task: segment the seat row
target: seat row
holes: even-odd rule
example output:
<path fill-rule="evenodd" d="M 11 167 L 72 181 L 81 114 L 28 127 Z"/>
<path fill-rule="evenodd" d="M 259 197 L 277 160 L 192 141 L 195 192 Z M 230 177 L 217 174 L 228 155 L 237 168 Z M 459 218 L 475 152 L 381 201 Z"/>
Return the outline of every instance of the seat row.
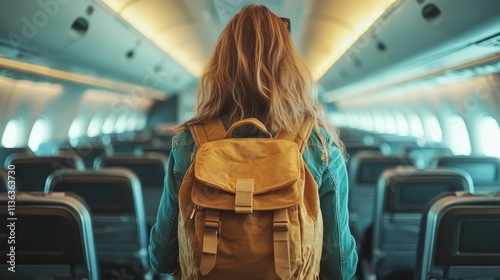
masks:
<path fill-rule="evenodd" d="M 419 169 L 414 167 L 410 158 L 402 156 L 390 156 L 372 152 L 359 152 L 351 160 L 349 172 L 350 188 L 349 197 L 350 227 L 358 243 L 359 252 L 365 266 L 362 270 L 371 275 L 378 275 L 377 279 L 410 279 L 414 272 L 415 267 L 418 237 L 420 232 L 422 212 L 426 205 L 434 198 L 442 193 L 458 191 L 469 193 L 484 194 L 500 192 L 500 159 L 487 157 L 462 157 L 444 156 L 436 158 L 432 169 Z"/>
<path fill-rule="evenodd" d="M 0 176 L 5 186 L 0 186 L 5 190 L 10 190 L 8 181 L 13 180 L 16 192 L 16 206 L 21 192 L 21 199 L 31 193 L 35 196 L 40 192 L 53 193 L 63 192 L 76 194 L 88 208 L 92 222 L 91 227 L 94 237 L 101 279 L 120 279 L 122 270 L 139 279 L 148 279 L 151 275 L 147 252 L 147 243 L 149 239 L 149 229 L 155 222 L 159 204 L 163 191 L 163 183 L 166 172 L 167 159 L 165 155 L 151 153 L 140 157 L 129 155 L 117 155 L 113 157 L 103 156 L 98 157 L 95 162 L 95 169 L 84 169 L 80 158 L 74 154 L 66 154 L 65 156 L 37 157 L 30 155 L 17 154 L 12 156 L 5 167 L 11 166 L 11 179 L 5 171 L 0 171 Z M 25 237 L 42 244 L 47 235 Z M 36 234 L 37 230 L 27 230 Z M 32 260 L 36 259 L 35 255 L 31 256 Z M 5 278 L 0 275 L 0 279 L 11 279 Z M 49 257 L 45 260 L 52 262 Z M 39 255 L 39 259 L 46 259 Z M 44 263 L 45 267 L 51 263 Z M 7 202 L 1 205 L 6 206 Z"/>

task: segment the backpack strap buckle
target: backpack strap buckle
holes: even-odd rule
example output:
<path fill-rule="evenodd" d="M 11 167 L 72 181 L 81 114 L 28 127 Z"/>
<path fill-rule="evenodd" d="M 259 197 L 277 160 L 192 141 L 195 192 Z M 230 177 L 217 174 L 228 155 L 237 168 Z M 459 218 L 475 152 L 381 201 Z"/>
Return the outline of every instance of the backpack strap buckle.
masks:
<path fill-rule="evenodd" d="M 221 223 L 219 219 L 219 210 L 210 209 L 206 209 L 206 215 L 204 223 L 203 241 L 202 250 L 201 262 L 200 267 L 200 271 L 202 275 L 206 275 L 215 267 L 217 252 L 217 248 L 218 242 L 220 238 L 221 227 Z"/>
<path fill-rule="evenodd" d="M 274 210 L 273 229 L 274 256 L 275 266 L 275 270 L 278 275 L 283 280 L 291 278 L 290 264 L 289 237 L 289 224 L 287 210 L 285 209 L 278 210 Z"/>
<path fill-rule="evenodd" d="M 237 179 L 236 183 L 235 204 L 235 212 L 237 213 L 246 214 L 253 213 L 253 199 L 254 179 Z"/>

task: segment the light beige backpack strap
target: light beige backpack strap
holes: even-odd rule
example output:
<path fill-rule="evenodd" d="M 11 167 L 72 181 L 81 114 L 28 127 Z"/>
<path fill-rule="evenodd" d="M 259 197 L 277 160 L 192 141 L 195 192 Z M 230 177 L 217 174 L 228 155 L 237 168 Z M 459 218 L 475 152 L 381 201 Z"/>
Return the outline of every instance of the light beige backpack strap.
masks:
<path fill-rule="evenodd" d="M 311 132 L 314 127 L 314 122 L 311 120 L 306 120 L 297 130 L 292 132 L 280 131 L 276 134 L 275 139 L 280 139 L 292 141 L 296 142 L 299 148 L 299 151 L 302 153 L 307 145 L 307 142 L 310 136 Z"/>
<path fill-rule="evenodd" d="M 252 125 L 256 128 L 258 129 L 265 134 L 267 138 L 272 138 L 272 134 L 268 132 L 265 126 L 262 122 L 255 118 L 247 118 L 238 121 L 233 124 L 228 130 L 224 138 L 231 138 L 231 136 L 234 130 L 239 127 L 245 125 Z"/>
<path fill-rule="evenodd" d="M 204 221 L 203 242 L 202 253 L 200 267 L 200 271 L 202 275 L 207 275 L 215 267 L 217 254 L 217 247 L 220 236 L 221 225 L 219 217 L 219 210 L 211 209 L 206 209 L 206 216 Z"/>
<path fill-rule="evenodd" d="M 204 124 L 196 124 L 189 127 L 193 137 L 195 143 L 197 148 L 200 148 L 204 143 L 217 140 L 223 139 L 226 133 L 226 130 L 220 118 L 215 119 L 210 121 Z"/>
<path fill-rule="evenodd" d="M 274 210 L 273 227 L 274 260 L 275 262 L 275 271 L 282 280 L 287 280 L 291 278 L 290 257 L 289 225 L 287 209 L 281 209 L 277 210 Z"/>

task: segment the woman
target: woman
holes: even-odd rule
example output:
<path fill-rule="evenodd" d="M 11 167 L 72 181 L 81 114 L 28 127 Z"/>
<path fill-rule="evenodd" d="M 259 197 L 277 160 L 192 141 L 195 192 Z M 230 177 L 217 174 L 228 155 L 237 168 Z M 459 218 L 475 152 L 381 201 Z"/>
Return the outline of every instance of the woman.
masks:
<path fill-rule="evenodd" d="M 303 157 L 318 186 L 324 228 L 321 267 L 321 275 L 326 279 L 349 279 L 354 275 L 357 262 L 355 243 L 348 226 L 348 216 L 347 201 L 348 185 L 343 153 L 343 145 L 321 114 L 321 106 L 312 95 L 313 87 L 313 80 L 310 72 L 294 48 L 289 30 L 289 22 L 277 16 L 264 6 L 249 5 L 244 7 L 227 25 L 216 45 L 214 53 L 201 78 L 196 116 L 182 125 L 183 130 L 172 139 L 172 148 L 168 165 L 169 171 L 165 180 L 165 190 L 160 204 L 157 221 L 152 229 L 149 249 L 153 270 L 162 273 L 173 273 L 177 265 L 178 247 L 177 230 L 178 206 L 177 195 L 184 176 L 191 162 L 191 155 L 194 149 L 193 138 L 187 126 L 195 124 L 202 124 L 217 118 L 222 118 L 226 128 L 236 121 L 251 117 L 259 119 L 270 131 L 275 132 L 279 130 L 292 131 L 306 120 L 312 120 L 315 125 Z"/>

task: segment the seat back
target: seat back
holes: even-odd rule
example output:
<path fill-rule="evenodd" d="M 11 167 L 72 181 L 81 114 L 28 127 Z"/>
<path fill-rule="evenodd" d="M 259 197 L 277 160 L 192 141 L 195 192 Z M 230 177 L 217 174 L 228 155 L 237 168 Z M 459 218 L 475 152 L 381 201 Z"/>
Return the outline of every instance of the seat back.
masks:
<path fill-rule="evenodd" d="M 32 154 L 31 150 L 29 148 L 21 147 L 14 148 L 0 147 L 0 164 L 3 168 L 5 165 L 6 158 L 13 154 Z"/>
<path fill-rule="evenodd" d="M 113 269 L 120 271 L 122 267 L 127 267 L 134 272 L 137 276 L 143 274 L 148 268 L 147 247 L 147 239 L 146 224 L 140 182 L 132 172 L 123 168 L 107 168 L 98 170 L 78 170 L 64 169 L 58 170 L 50 175 L 45 186 L 45 192 L 72 192 L 77 194 L 85 200 L 92 213 L 95 242 L 98 256 L 100 261 L 101 275 L 104 279 L 112 278 Z"/>
<path fill-rule="evenodd" d="M 471 177 L 474 184 L 475 192 L 481 193 L 500 192 L 500 158 L 484 156 L 439 156 L 432 160 L 432 167 L 438 167 L 442 166 L 461 169 L 468 173 Z"/>
<path fill-rule="evenodd" d="M 16 173 L 16 191 L 27 192 L 33 191 L 36 192 L 43 192 L 47 177 L 53 172 L 60 169 L 85 169 L 82 160 L 77 156 L 73 154 L 64 156 L 49 156 L 37 157 L 18 154 L 14 154 L 7 158 L 6 166 L 9 165 L 14 165 Z"/>
<path fill-rule="evenodd" d="M 372 268 L 377 272 L 377 278 L 382 279 L 394 273 L 400 273 L 410 270 L 412 275 L 415 266 L 416 252 L 422 212 L 428 202 L 443 192 L 460 191 L 473 192 L 471 177 L 464 171 L 444 168 L 419 170 L 412 167 L 400 167 L 385 170 L 378 181 L 375 206 L 373 228 Z"/>
<path fill-rule="evenodd" d="M 8 182 L 8 175 L 7 171 L 0 169 L 0 192 L 7 192 L 8 190 L 9 183 Z"/>
<path fill-rule="evenodd" d="M 500 272 L 500 238 L 498 238 L 500 230 L 500 194 L 483 194 L 451 193 L 435 200 L 426 210 L 423 215 L 417 255 L 417 266 L 414 279 L 420 280 L 429 279 L 498 279 Z"/>
<path fill-rule="evenodd" d="M 452 156 L 453 152 L 449 148 L 445 147 L 434 147 L 430 146 L 428 147 L 407 147 L 405 151 L 406 155 L 411 158 L 415 165 L 421 168 L 429 168 L 433 159 L 439 156 Z"/>
<path fill-rule="evenodd" d="M 69 154 L 74 153 L 78 155 L 83 161 L 86 168 L 92 168 L 94 162 L 97 157 L 101 155 L 105 155 L 109 154 L 109 153 L 106 147 L 102 146 L 81 146 L 77 147 L 73 147 L 67 148 L 69 147 L 59 149 L 59 153 L 63 156 L 69 153 Z"/>
<path fill-rule="evenodd" d="M 101 156 L 97 158 L 94 164 L 94 168 L 98 169 L 104 167 L 121 167 L 128 168 L 137 175 L 141 183 L 142 191 L 146 214 L 146 219 L 149 226 L 151 226 L 155 223 L 160 200 L 163 193 L 164 185 L 164 180 L 167 169 L 167 162 L 168 158 L 164 155 L 153 153 L 149 153 L 141 157 L 137 157 L 132 155 L 127 155 Z"/>
<path fill-rule="evenodd" d="M 411 166 L 412 162 L 409 158 L 402 156 L 376 154 L 372 152 L 358 152 L 351 160 L 349 176 L 350 185 L 349 198 L 350 224 L 354 235 L 358 242 L 362 242 L 367 228 L 372 222 L 376 187 L 377 181 L 381 173 L 386 169 L 398 166 Z"/>
<path fill-rule="evenodd" d="M 5 237 L 9 235 L 14 242 L 0 242 L 0 279 L 22 280 L 33 279 L 85 279 L 98 280 L 98 269 L 93 237 L 91 216 L 84 202 L 74 195 L 66 194 L 17 193 L 15 199 L 15 209 L 8 205 L 10 198 L 4 194 L 0 194 L 0 219 L 7 222 L 7 227 L 0 228 L 0 234 Z M 13 211 L 14 215 L 8 215 Z"/>

